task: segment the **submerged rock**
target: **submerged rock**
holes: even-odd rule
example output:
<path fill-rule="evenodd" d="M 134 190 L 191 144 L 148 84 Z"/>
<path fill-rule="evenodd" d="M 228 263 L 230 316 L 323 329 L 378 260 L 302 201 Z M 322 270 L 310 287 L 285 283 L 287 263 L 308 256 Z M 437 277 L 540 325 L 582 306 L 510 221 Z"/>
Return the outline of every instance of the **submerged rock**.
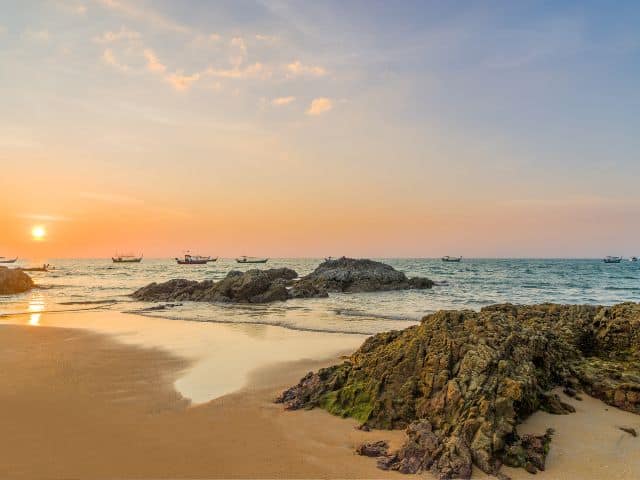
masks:
<path fill-rule="evenodd" d="M 433 287 L 433 282 L 426 278 L 417 277 L 409 278 L 402 272 L 396 270 L 391 266 L 383 263 L 365 259 L 355 259 L 343 257 L 335 260 L 327 260 L 317 267 L 314 271 L 297 282 L 295 288 L 300 290 L 305 289 L 310 291 L 325 292 L 367 292 L 393 290 L 418 289 L 425 289 Z"/>
<path fill-rule="evenodd" d="M 378 461 L 379 466 L 409 473 L 429 470 L 441 478 L 469 478 L 474 464 L 486 473 L 497 474 L 502 463 L 525 468 L 530 471 L 542 470 L 551 435 L 519 437 L 516 427 L 527 416 L 539 409 L 554 413 L 569 413 L 575 410 L 548 391 L 555 387 L 582 389 L 608 403 L 640 414 L 640 304 L 623 304 L 612 307 L 546 305 L 516 306 L 507 304 L 488 307 L 480 311 L 441 311 L 423 318 L 421 324 L 402 331 L 387 332 L 371 337 L 344 363 L 307 374 L 299 384 L 284 392 L 278 400 L 289 409 L 320 407 L 338 415 L 352 417 L 372 428 L 406 428 L 408 441 L 399 451 Z"/>
<path fill-rule="evenodd" d="M 30 276 L 21 270 L 17 269 L 10 269 L 1 265 L 0 270 L 0 295 L 16 294 L 31 290 L 35 286 Z"/>
<path fill-rule="evenodd" d="M 199 301 L 222 302 L 255 303 L 262 303 L 280 300 L 286 300 L 289 296 L 287 288 L 287 283 L 298 276 L 294 270 L 286 268 L 275 269 L 263 270 L 253 269 L 245 272 L 233 271 L 229 272 L 225 278 L 217 282 L 207 280 L 200 282 L 181 279 L 173 280 L 158 284 L 153 283 L 136 291 L 131 295 L 136 299 L 146 301 Z"/>

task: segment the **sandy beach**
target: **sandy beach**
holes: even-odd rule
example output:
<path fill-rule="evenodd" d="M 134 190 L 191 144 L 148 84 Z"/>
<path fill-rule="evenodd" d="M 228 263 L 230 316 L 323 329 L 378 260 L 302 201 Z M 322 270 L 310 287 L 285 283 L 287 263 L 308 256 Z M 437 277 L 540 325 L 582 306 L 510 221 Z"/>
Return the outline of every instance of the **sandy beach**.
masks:
<path fill-rule="evenodd" d="M 398 431 L 358 431 L 354 420 L 337 418 L 321 410 L 286 412 L 272 401 L 281 390 L 295 383 L 306 372 L 337 361 L 337 356 L 266 364 L 251 371 L 241 389 L 204 403 L 194 404 L 177 391 L 174 384 L 199 362 L 158 347 L 159 339 L 142 342 L 139 334 L 128 337 L 122 333 L 109 335 L 85 329 L 11 324 L 11 317 L 0 324 L 0 421 L 2 425 L 0 475 L 4 478 L 304 478 L 404 478 L 401 474 L 376 469 L 375 460 L 354 455 L 354 448 L 363 441 L 387 439 L 393 448 L 401 445 L 405 433 Z M 640 440 L 618 429 L 619 425 L 640 428 L 640 418 L 587 397 L 581 402 L 565 399 L 577 408 L 575 415 L 553 416 L 538 411 L 519 430 L 539 433 L 548 427 L 557 429 L 545 470 L 539 478 L 558 479 L 637 478 L 640 471 Z M 87 314 L 57 314 L 54 323 L 87 324 Z M 531 478 L 524 470 L 504 469 L 512 478 Z M 97 313 L 93 325 L 100 323 L 100 316 L 120 314 Z M 13 323 L 28 323 L 28 319 L 13 317 Z M 196 327 L 218 329 L 223 326 L 205 325 Z M 477 471 L 473 477 L 489 478 Z M 176 329 L 186 322 L 173 322 Z"/>

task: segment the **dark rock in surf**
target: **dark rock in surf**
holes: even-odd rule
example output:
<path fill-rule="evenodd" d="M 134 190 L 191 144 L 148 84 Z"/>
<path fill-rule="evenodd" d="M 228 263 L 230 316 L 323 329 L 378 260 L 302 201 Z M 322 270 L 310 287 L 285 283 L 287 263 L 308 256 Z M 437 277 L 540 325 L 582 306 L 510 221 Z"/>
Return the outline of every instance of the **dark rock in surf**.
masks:
<path fill-rule="evenodd" d="M 288 299 L 289 295 L 287 287 L 289 282 L 298 276 L 296 271 L 286 268 L 263 270 L 253 269 L 245 272 L 233 271 L 229 272 L 225 278 L 217 282 L 207 280 L 200 282 L 181 279 L 173 280 L 159 284 L 153 283 L 134 292 L 132 296 L 138 300 L 149 301 L 191 301 L 214 302 L 263 303 Z"/>
<path fill-rule="evenodd" d="M 31 290 L 35 286 L 30 276 L 19 269 L 12 269 L 2 266 L 0 269 L 0 295 L 5 295 L 21 293 Z"/>
<path fill-rule="evenodd" d="M 347 361 L 306 375 L 298 384 L 282 393 L 278 400 L 288 409 L 321 407 L 336 415 L 352 417 L 372 428 L 406 428 L 408 442 L 399 450 L 378 460 L 379 467 L 407 473 L 430 471 L 440 478 L 470 478 L 473 464 L 488 474 L 497 475 L 502 464 L 521 467 L 531 472 L 544 469 L 544 461 L 551 439 L 551 431 L 539 436 L 519 436 L 516 426 L 530 414 L 540 409 L 559 414 L 571 413 L 575 409 L 549 390 L 557 387 L 583 390 L 612 405 L 640 415 L 640 305 L 627 303 L 609 307 L 552 305 L 515 306 L 507 304 L 488 307 L 479 311 L 441 311 L 423 318 L 421 324 L 404 330 L 382 333 L 369 338 Z"/>
<path fill-rule="evenodd" d="M 372 457 L 378 457 L 382 456 L 387 455 L 388 450 L 389 446 L 387 442 L 383 440 L 378 441 L 367 442 L 357 447 L 356 452 L 358 455 Z"/>
<path fill-rule="evenodd" d="M 314 271 L 297 282 L 294 288 L 300 291 L 304 290 L 315 292 L 367 292 L 414 289 L 427 289 L 433 287 L 433 282 L 428 279 L 419 277 L 407 278 L 405 274 L 383 263 L 365 259 L 355 259 L 343 257 L 335 260 L 327 260 L 317 267 Z"/>

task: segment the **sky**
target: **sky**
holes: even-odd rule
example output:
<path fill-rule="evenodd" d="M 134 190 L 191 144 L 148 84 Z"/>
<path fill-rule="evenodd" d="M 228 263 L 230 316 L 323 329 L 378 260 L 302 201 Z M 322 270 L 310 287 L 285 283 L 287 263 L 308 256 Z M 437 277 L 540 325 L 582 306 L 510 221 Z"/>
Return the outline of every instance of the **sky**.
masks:
<path fill-rule="evenodd" d="M 457 1 L 286 1 L 50 0 L 0 1 L 0 256 L 43 257 L 107 257 L 117 251 L 141 252 L 148 257 L 176 256 L 188 249 L 206 255 L 293 257 L 351 256 L 366 257 L 592 257 L 640 254 L 640 6 L 637 2 Z M 31 235 L 34 226 L 43 226 L 47 234 L 39 240 Z"/>

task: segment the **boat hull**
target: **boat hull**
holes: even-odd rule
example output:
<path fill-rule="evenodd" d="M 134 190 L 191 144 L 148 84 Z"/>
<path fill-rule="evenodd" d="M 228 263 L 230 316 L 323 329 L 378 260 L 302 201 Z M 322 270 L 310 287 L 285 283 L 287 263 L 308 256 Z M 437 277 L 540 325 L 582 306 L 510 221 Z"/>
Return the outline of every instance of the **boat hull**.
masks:
<path fill-rule="evenodd" d="M 211 260 L 181 260 L 176 258 L 177 264 L 182 265 L 201 265 L 206 264 Z"/>
<path fill-rule="evenodd" d="M 0 263 L 10 264 L 11 263 L 15 263 L 17 261 L 17 257 L 13 259 L 8 259 L 0 260 Z"/>
<path fill-rule="evenodd" d="M 126 259 L 116 258 L 112 258 L 113 263 L 140 263 L 142 260 L 142 258 Z"/>
<path fill-rule="evenodd" d="M 236 259 L 237 263 L 244 264 L 262 264 L 267 263 L 268 259 L 258 260 L 248 260 Z"/>

